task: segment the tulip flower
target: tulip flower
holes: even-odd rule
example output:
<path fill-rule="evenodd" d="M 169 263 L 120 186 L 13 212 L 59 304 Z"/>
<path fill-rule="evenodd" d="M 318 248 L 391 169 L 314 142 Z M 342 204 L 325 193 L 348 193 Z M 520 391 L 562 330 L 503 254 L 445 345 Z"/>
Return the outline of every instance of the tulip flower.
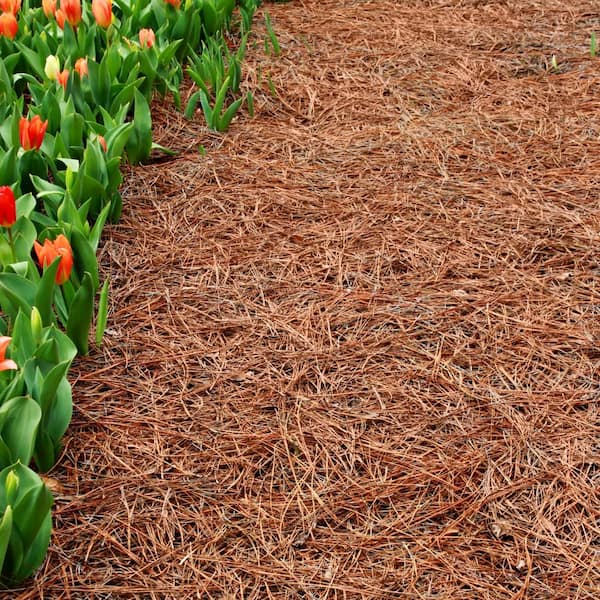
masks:
<path fill-rule="evenodd" d="M 88 63 L 87 58 L 79 58 L 75 63 L 74 68 L 81 78 L 88 75 Z"/>
<path fill-rule="evenodd" d="M 142 48 L 150 48 L 154 45 L 155 41 L 155 35 L 153 29 L 143 29 L 145 28 L 139 30 L 139 43 Z"/>
<path fill-rule="evenodd" d="M 175 9 L 179 9 L 181 2 L 181 0 L 165 0 L 168 4 L 172 5 Z"/>
<path fill-rule="evenodd" d="M 43 11 L 47 18 L 49 18 L 55 16 L 56 10 L 56 0 L 42 0 L 42 5 Z"/>
<path fill-rule="evenodd" d="M 55 55 L 50 55 L 46 58 L 44 71 L 49 80 L 57 80 L 60 73 L 60 65 L 59 60 Z"/>
<path fill-rule="evenodd" d="M 13 360 L 5 358 L 6 349 L 10 343 L 12 338 L 5 336 L 0 336 L 0 371 L 9 370 L 14 370 L 19 369 L 17 365 Z"/>
<path fill-rule="evenodd" d="M 58 26 L 62 29 L 64 29 L 64 26 L 66 18 L 65 14 L 60 8 L 55 11 L 55 16 Z"/>
<path fill-rule="evenodd" d="M 5 12 L 11 13 L 16 16 L 21 7 L 21 0 L 0 0 L 0 11 Z"/>
<path fill-rule="evenodd" d="M 14 193 L 10 187 L 6 186 L 0 186 L 0 225 L 3 227 L 9 228 L 16 222 L 16 205 Z"/>
<path fill-rule="evenodd" d="M 19 134 L 21 146 L 26 150 L 30 150 L 34 149 L 39 150 L 42 144 L 45 133 L 48 125 L 48 121 L 42 121 L 38 114 L 29 121 L 26 117 L 21 117 L 19 124 Z"/>
<path fill-rule="evenodd" d="M 37 256 L 39 265 L 42 269 L 52 264 L 57 257 L 61 257 L 56 274 L 55 281 L 58 285 L 64 284 L 70 277 L 73 264 L 73 259 L 72 250 L 69 241 L 62 233 L 53 241 L 46 239 L 42 245 L 35 241 L 34 244 L 34 249 Z"/>
<path fill-rule="evenodd" d="M 92 0 L 92 12 L 98 25 L 103 28 L 107 28 L 111 24 L 112 18 L 112 7 L 111 0 Z"/>
<path fill-rule="evenodd" d="M 0 35 L 6 36 L 10 39 L 14 39 L 17 33 L 18 29 L 18 24 L 17 20 L 15 16 L 12 12 L 3 12 L 0 16 Z"/>
<path fill-rule="evenodd" d="M 56 16 L 59 26 L 64 27 L 64 22 L 65 20 L 74 28 L 80 23 L 82 15 L 81 0 L 60 0 L 60 9 L 57 11 Z M 59 18 L 59 12 L 60 14 L 60 21 Z M 62 19 L 62 25 L 60 24 Z"/>
<path fill-rule="evenodd" d="M 97 138 L 98 141 L 104 152 L 107 152 L 107 143 L 105 139 L 102 135 L 98 135 Z"/>
<path fill-rule="evenodd" d="M 64 70 L 58 74 L 57 79 L 58 83 L 66 90 L 68 80 L 70 72 L 66 69 Z"/>

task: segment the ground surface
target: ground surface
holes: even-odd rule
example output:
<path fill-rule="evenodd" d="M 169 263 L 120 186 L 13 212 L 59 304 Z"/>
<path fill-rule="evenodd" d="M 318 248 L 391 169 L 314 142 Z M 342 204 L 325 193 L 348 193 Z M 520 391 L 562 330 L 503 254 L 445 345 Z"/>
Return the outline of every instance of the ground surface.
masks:
<path fill-rule="evenodd" d="M 76 410 L 61 464 L 51 475 L 63 488 L 58 490 L 53 544 L 42 572 L 15 597 L 29 598 L 306 598 L 579 599 L 600 597 L 600 390 L 598 377 L 600 325 L 600 63 L 586 53 L 591 29 L 600 27 L 600 10 L 596 1 L 298 1 L 268 6 L 284 52 L 280 58 L 264 55 L 262 27 L 248 63 L 248 88 L 258 90 L 256 119 L 241 117 L 223 139 L 206 134 L 200 118 L 192 126 L 168 107 L 157 109 L 158 141 L 182 151 L 179 157 L 127 171 L 124 220 L 107 234 L 101 261 L 112 282 L 112 310 L 105 345 L 77 365 Z M 269 77 L 280 96 L 270 94 Z M 556 53 L 558 72 L 549 65 Z"/>

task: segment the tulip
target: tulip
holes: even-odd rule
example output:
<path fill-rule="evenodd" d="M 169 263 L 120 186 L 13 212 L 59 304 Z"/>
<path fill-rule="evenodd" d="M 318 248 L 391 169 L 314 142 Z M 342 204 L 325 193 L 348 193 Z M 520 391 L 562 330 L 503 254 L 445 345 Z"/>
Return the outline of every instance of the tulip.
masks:
<path fill-rule="evenodd" d="M 58 26 L 62 29 L 64 29 L 65 20 L 66 20 L 65 14 L 60 8 L 55 11 L 55 16 Z"/>
<path fill-rule="evenodd" d="M 98 141 L 104 152 L 107 152 L 107 143 L 105 139 L 102 135 L 98 135 L 97 138 Z"/>
<path fill-rule="evenodd" d="M 11 13 L 16 16 L 21 7 L 21 0 L 0 0 L 0 11 L 5 12 Z"/>
<path fill-rule="evenodd" d="M 3 227 L 9 228 L 16 222 L 16 205 L 14 193 L 10 187 L 6 186 L 0 186 L 0 225 Z"/>
<path fill-rule="evenodd" d="M 40 117 L 36 114 L 30 122 L 26 117 L 21 117 L 19 124 L 19 133 L 21 146 L 26 150 L 38 149 L 41 147 L 48 124 L 47 120 L 42 122 Z"/>
<path fill-rule="evenodd" d="M 92 0 L 92 12 L 98 25 L 103 28 L 107 28 L 111 24 L 112 18 L 112 9 L 111 0 Z"/>
<path fill-rule="evenodd" d="M 87 75 L 88 75 L 88 65 L 87 58 L 79 58 L 75 63 L 74 67 L 75 71 L 79 74 L 80 78 L 82 78 Z"/>
<path fill-rule="evenodd" d="M 64 69 L 66 70 L 64 70 L 58 74 L 57 79 L 58 83 L 66 90 L 68 80 L 69 76 L 69 70 Z"/>
<path fill-rule="evenodd" d="M 43 11 L 47 18 L 53 17 L 55 15 L 56 11 L 56 0 L 42 0 L 42 3 Z"/>
<path fill-rule="evenodd" d="M 3 12 L 0 16 L 0 35 L 6 36 L 10 39 L 14 39 L 17 33 L 18 29 L 18 24 L 17 20 L 15 16 L 12 12 Z"/>
<path fill-rule="evenodd" d="M 62 233 L 53 241 L 45 240 L 43 246 L 36 241 L 34 243 L 34 249 L 38 259 L 39 264 L 42 269 L 52 264 L 57 257 L 61 257 L 54 281 L 59 285 L 65 283 L 70 277 L 73 264 L 73 259 L 72 250 L 69 241 Z"/>
<path fill-rule="evenodd" d="M 7 370 L 13 370 L 18 369 L 17 364 L 13 360 L 7 359 L 5 357 L 6 350 L 11 341 L 12 337 L 2 336 L 0 338 L 0 371 Z"/>
<path fill-rule="evenodd" d="M 175 9 L 179 9 L 181 2 L 181 0 L 165 0 L 168 4 L 172 5 Z"/>
<path fill-rule="evenodd" d="M 59 26 L 64 27 L 64 19 L 74 28 L 80 23 L 82 14 L 81 0 L 60 0 L 60 11 L 57 11 L 57 22 L 59 19 L 58 12 L 61 12 L 62 26 L 59 20 Z"/>
<path fill-rule="evenodd" d="M 154 45 L 155 41 L 155 35 L 153 29 L 140 29 L 139 34 L 139 43 L 142 48 L 150 48 Z"/>
<path fill-rule="evenodd" d="M 53 55 L 49 55 L 46 59 L 44 71 L 49 80 L 57 80 L 60 73 L 60 66 L 59 59 Z"/>

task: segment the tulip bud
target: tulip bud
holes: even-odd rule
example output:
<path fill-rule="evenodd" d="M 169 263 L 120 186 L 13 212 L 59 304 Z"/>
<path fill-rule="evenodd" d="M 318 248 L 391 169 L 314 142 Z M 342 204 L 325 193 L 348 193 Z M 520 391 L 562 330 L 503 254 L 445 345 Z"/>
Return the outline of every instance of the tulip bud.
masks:
<path fill-rule="evenodd" d="M 88 63 L 87 58 L 79 58 L 75 63 L 74 67 L 75 71 L 79 74 L 80 78 L 82 78 L 87 75 L 88 75 Z"/>
<path fill-rule="evenodd" d="M 60 0 L 60 9 L 63 25 L 58 24 L 63 28 L 65 19 L 74 29 L 80 22 L 82 15 L 81 0 Z M 57 21 L 59 18 L 57 10 Z"/>
<path fill-rule="evenodd" d="M 98 25 L 103 28 L 107 28 L 111 24 L 112 18 L 112 9 L 111 0 L 92 0 L 92 12 Z"/>
<path fill-rule="evenodd" d="M 104 152 L 107 152 L 107 143 L 105 139 L 102 135 L 98 135 L 97 138 L 98 141 Z"/>
<path fill-rule="evenodd" d="M 73 265 L 73 256 L 70 244 L 66 237 L 62 233 L 53 241 L 46 239 L 43 245 L 36 241 L 34 243 L 34 250 L 37 256 L 39 265 L 42 269 L 49 266 L 57 257 L 61 257 L 54 281 L 60 286 L 69 279 Z"/>
<path fill-rule="evenodd" d="M 40 116 L 36 115 L 30 121 L 26 118 L 22 117 L 19 122 L 19 131 L 20 143 L 24 150 L 30 150 L 34 149 L 39 150 L 43 142 L 43 140 L 48 124 L 47 120 L 42 122 Z"/>
<path fill-rule="evenodd" d="M 182 0 L 165 0 L 168 4 L 172 5 L 175 9 L 179 9 L 181 1 Z"/>
<path fill-rule="evenodd" d="M 154 45 L 155 41 L 155 35 L 153 30 L 148 28 L 148 29 L 144 28 L 139 30 L 139 43 L 142 48 L 150 48 Z"/>
<path fill-rule="evenodd" d="M 0 336 L 0 371 L 9 370 L 18 370 L 18 365 L 11 359 L 6 359 L 5 357 L 7 349 L 11 342 L 12 338 L 7 336 Z"/>
<path fill-rule="evenodd" d="M 42 0 L 42 6 L 44 14 L 49 18 L 54 16 L 56 12 L 56 0 Z"/>
<path fill-rule="evenodd" d="M 9 12 L 16 16 L 18 12 L 21 7 L 21 0 L 0 0 L 0 11 L 5 12 Z"/>
<path fill-rule="evenodd" d="M 14 39 L 18 31 L 18 23 L 15 15 L 10 12 L 5 12 L 0 15 L 0 35 L 6 36 L 10 39 Z"/>
<path fill-rule="evenodd" d="M 66 90 L 68 80 L 69 76 L 69 70 L 65 69 L 58 74 L 57 79 L 58 83 Z"/>
<path fill-rule="evenodd" d="M 49 55 L 46 59 L 44 71 L 49 80 L 57 80 L 60 73 L 60 66 L 59 59 L 54 55 Z"/>
<path fill-rule="evenodd" d="M 16 222 L 16 205 L 14 193 L 10 187 L 6 186 L 0 186 L 0 225 L 3 227 L 9 228 Z"/>
<path fill-rule="evenodd" d="M 43 324 L 41 315 L 37 307 L 33 306 L 30 319 L 32 334 L 35 341 L 38 346 L 42 338 L 43 330 Z"/>
<path fill-rule="evenodd" d="M 12 505 L 16 498 L 19 486 L 19 479 L 14 470 L 11 470 L 7 475 L 5 481 L 6 504 Z"/>

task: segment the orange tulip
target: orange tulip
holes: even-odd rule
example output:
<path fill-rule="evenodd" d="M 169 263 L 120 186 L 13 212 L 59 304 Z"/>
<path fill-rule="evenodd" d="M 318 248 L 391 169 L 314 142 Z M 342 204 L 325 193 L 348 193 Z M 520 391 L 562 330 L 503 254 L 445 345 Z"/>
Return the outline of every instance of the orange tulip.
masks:
<path fill-rule="evenodd" d="M 153 29 L 140 29 L 139 34 L 139 43 L 142 48 L 150 48 L 154 45 L 155 41 L 155 35 Z"/>
<path fill-rule="evenodd" d="M 98 135 L 97 138 L 98 141 L 105 153 L 106 151 L 107 153 L 107 143 L 105 139 L 102 135 Z"/>
<path fill-rule="evenodd" d="M 49 18 L 54 16 L 56 12 L 56 0 L 42 0 L 42 5 L 44 14 Z"/>
<path fill-rule="evenodd" d="M 58 26 L 62 29 L 64 29 L 64 26 L 66 18 L 65 14 L 60 8 L 55 11 L 55 16 Z"/>
<path fill-rule="evenodd" d="M 75 71 L 79 74 L 80 78 L 82 78 L 87 75 L 88 75 L 88 65 L 87 58 L 79 58 L 75 63 L 74 67 Z"/>
<path fill-rule="evenodd" d="M 47 120 L 42 122 L 40 116 L 36 115 L 29 121 L 26 117 L 21 117 L 19 124 L 19 133 L 21 146 L 26 150 L 38 149 L 41 147 L 48 124 Z"/>
<path fill-rule="evenodd" d="M 16 221 L 16 205 L 14 193 L 10 187 L 6 186 L 0 186 L 0 225 L 7 228 L 11 227 Z"/>
<path fill-rule="evenodd" d="M 15 16 L 12 12 L 3 12 L 0 16 L 0 35 L 6 36 L 10 39 L 14 39 L 18 31 L 18 24 L 17 20 Z"/>
<path fill-rule="evenodd" d="M 18 369 L 18 365 L 14 361 L 10 359 L 6 359 L 5 356 L 6 350 L 11 341 L 12 337 L 2 336 L 0 338 L 0 371 L 7 370 L 14 370 Z"/>
<path fill-rule="evenodd" d="M 5 12 L 9 12 L 16 16 L 16 15 L 21 7 L 21 0 L 0 0 L 0 11 Z"/>
<path fill-rule="evenodd" d="M 182 0 L 165 0 L 168 4 L 172 5 L 175 9 L 179 9 L 181 1 Z"/>
<path fill-rule="evenodd" d="M 73 259 L 72 250 L 68 240 L 62 233 L 53 241 L 45 240 L 43 246 L 36 241 L 34 243 L 34 249 L 37 256 L 39 265 L 42 269 L 52 264 L 57 257 L 61 256 L 58 268 L 56 273 L 55 282 L 60 285 L 64 283 L 69 279 L 73 265 Z"/>
<path fill-rule="evenodd" d="M 58 83 L 66 90 L 68 80 L 69 76 L 69 70 L 66 69 L 64 70 L 58 74 L 57 79 Z"/>
<path fill-rule="evenodd" d="M 56 15 L 57 21 L 59 21 L 59 26 L 64 27 L 64 22 L 65 20 L 74 28 L 80 23 L 82 15 L 81 0 L 60 0 L 60 8 Z M 62 25 L 59 19 L 59 12 L 61 13 Z"/>
<path fill-rule="evenodd" d="M 92 12 L 98 25 L 101 27 L 106 28 L 111 24 L 112 18 L 112 7 L 111 0 L 92 0 Z"/>

